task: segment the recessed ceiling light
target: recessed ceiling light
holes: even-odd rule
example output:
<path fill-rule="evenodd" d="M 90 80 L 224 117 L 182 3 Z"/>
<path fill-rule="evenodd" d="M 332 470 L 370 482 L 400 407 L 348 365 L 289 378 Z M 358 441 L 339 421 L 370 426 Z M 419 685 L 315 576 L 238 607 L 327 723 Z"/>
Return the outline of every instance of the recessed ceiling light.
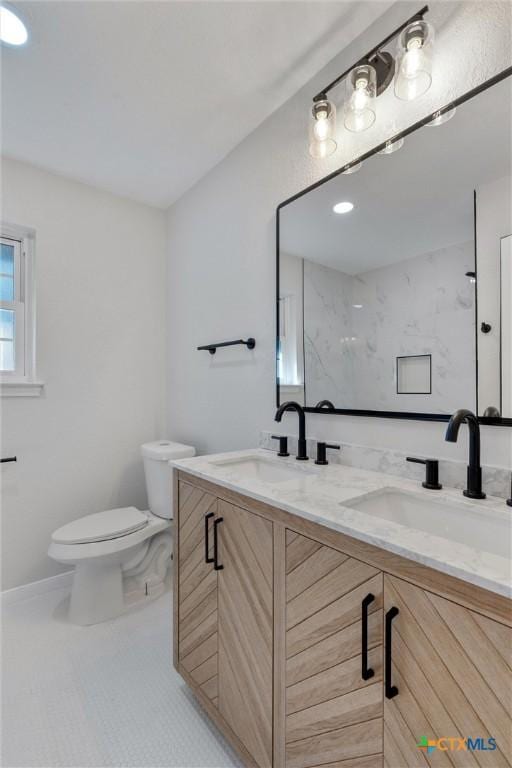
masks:
<path fill-rule="evenodd" d="M 335 205 L 334 204 L 333 210 L 335 213 L 340 214 L 346 213 L 351 211 L 354 207 L 354 206 L 351 202 L 345 201 L 347 202 L 341 202 Z"/>
<path fill-rule="evenodd" d="M 15 13 L 5 6 L 0 6 L 0 38 L 1 42 L 16 46 L 23 45 L 28 40 L 28 33 L 25 25 Z"/>

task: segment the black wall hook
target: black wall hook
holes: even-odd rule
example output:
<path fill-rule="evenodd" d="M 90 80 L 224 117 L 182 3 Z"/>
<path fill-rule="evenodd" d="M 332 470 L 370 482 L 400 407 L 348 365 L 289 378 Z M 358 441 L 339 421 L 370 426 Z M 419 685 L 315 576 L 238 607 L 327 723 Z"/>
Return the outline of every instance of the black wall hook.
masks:
<path fill-rule="evenodd" d="M 254 338 L 250 337 L 246 340 L 240 339 L 236 340 L 217 343 L 201 346 L 197 347 L 197 350 L 205 350 L 209 351 L 212 355 L 216 353 L 217 348 L 230 346 L 237 345 L 246 345 L 248 349 L 252 350 L 256 347 L 256 342 Z"/>

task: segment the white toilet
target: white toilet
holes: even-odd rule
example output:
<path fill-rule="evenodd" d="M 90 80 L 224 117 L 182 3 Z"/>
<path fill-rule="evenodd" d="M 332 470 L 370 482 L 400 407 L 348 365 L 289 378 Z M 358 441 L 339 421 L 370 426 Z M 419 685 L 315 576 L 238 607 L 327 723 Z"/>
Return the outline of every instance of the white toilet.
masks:
<path fill-rule="evenodd" d="M 85 516 L 63 526 L 54 532 L 48 552 L 49 556 L 60 563 L 75 565 L 69 616 L 72 622 L 81 625 L 91 625 L 114 617 L 139 600 L 157 597 L 164 589 L 164 580 L 170 563 L 172 550 L 171 519 L 173 514 L 172 501 L 172 480 L 168 460 L 195 456 L 194 447 L 163 440 L 145 444 L 141 446 L 150 511 L 141 511 L 133 507 L 113 509 Z"/>

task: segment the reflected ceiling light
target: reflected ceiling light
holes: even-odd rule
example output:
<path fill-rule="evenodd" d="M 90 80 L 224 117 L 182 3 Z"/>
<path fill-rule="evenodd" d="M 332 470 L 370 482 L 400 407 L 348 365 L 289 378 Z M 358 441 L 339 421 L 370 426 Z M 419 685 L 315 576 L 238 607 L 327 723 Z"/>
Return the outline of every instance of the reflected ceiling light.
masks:
<path fill-rule="evenodd" d="M 456 107 L 446 107 L 446 108 L 439 110 L 434 113 L 431 121 L 426 124 L 429 126 L 438 126 L 443 124 L 449 121 L 455 115 L 456 111 Z"/>
<path fill-rule="evenodd" d="M 340 202 L 333 206 L 333 211 L 338 214 L 342 214 L 347 213 L 353 210 L 354 206 L 351 202 L 346 201 L 344 202 Z"/>
<path fill-rule="evenodd" d="M 392 154 L 402 148 L 404 144 L 404 138 L 400 138 L 394 141 L 390 140 L 386 141 L 385 145 L 383 149 L 379 150 L 378 154 L 385 155 Z"/>
<path fill-rule="evenodd" d="M 353 132 L 361 132 L 372 126 L 376 118 L 375 108 L 377 81 L 376 69 L 370 64 L 364 64 L 354 68 L 347 79 L 347 100 L 345 104 L 345 111 L 344 124 L 347 129 Z"/>
<path fill-rule="evenodd" d="M 432 53 L 434 38 L 434 28 L 427 22 L 421 19 L 410 24 L 399 34 L 395 83 L 395 95 L 402 100 L 411 101 L 426 93 L 430 87 L 432 80 Z"/>
<path fill-rule="evenodd" d="M 348 167 L 346 170 L 342 171 L 343 176 L 344 175 L 349 175 L 355 173 L 360 170 L 361 166 L 362 168 L 362 163 L 363 162 L 359 161 Z"/>
<path fill-rule="evenodd" d="M 16 14 L 7 7 L 2 5 L 0 8 L 0 41 L 9 45 L 16 46 L 25 44 L 28 38 L 28 34 L 26 26 Z"/>
<path fill-rule="evenodd" d="M 310 135 L 309 146 L 309 150 L 311 157 L 320 158 L 326 157 L 334 153 L 337 147 L 337 143 L 334 137 L 336 130 L 336 110 L 334 104 L 327 99 L 323 93 L 322 97 L 315 100 L 311 111 L 312 119 L 309 124 Z"/>
<path fill-rule="evenodd" d="M 352 304 L 352 307 L 356 309 L 362 309 L 363 307 L 363 305 L 361 304 Z"/>

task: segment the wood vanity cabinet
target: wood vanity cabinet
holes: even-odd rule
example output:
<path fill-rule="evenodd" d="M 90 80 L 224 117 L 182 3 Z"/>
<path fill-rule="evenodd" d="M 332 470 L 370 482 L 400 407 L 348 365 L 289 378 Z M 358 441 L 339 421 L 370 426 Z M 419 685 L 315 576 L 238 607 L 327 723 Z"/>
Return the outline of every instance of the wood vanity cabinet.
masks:
<path fill-rule="evenodd" d="M 398 578 L 386 575 L 384 579 L 384 600 L 386 617 L 396 611 L 390 632 L 391 648 L 387 649 L 391 659 L 391 677 L 386 688 L 395 686 L 397 691 L 386 691 L 384 709 L 384 752 L 386 768 L 423 768 L 427 766 L 451 766 L 493 768 L 512 766 L 512 629 L 465 607 Z M 459 743 L 445 741 L 451 737 L 468 737 L 475 741 L 480 738 L 488 749 L 464 750 Z M 432 740 L 446 739 L 438 747 L 429 753 L 416 748 L 422 736 Z M 497 746 L 495 750 L 490 749 L 488 738 L 494 739 Z"/>
<path fill-rule="evenodd" d="M 295 516 L 180 472 L 175 485 L 175 513 L 174 664 L 247 765 L 262 768 L 453 768 L 512 768 L 512 620 L 509 600 Z M 421 737 L 440 742 L 430 752 L 419 748 Z M 458 739 L 472 738 L 474 749 L 464 749 Z"/>
<path fill-rule="evenodd" d="M 175 625 L 179 640 L 179 664 L 206 697 L 217 706 L 218 700 L 218 586 L 217 572 L 207 560 L 205 549 L 207 538 L 204 531 L 210 531 L 217 512 L 218 502 L 215 496 L 184 482 L 179 483 L 179 525 L 177 554 L 179 607 L 175 605 L 178 620 Z M 213 538 L 208 536 L 208 559 L 213 561 Z"/>
<path fill-rule="evenodd" d="M 177 548 L 178 602 L 177 612 L 178 640 L 177 654 L 179 670 L 187 676 L 188 682 L 206 698 L 222 717 L 223 722 L 244 747 L 254 764 L 263 768 L 272 764 L 273 626 L 273 522 L 226 502 L 188 483 L 179 482 L 178 544 Z"/>
<path fill-rule="evenodd" d="M 285 759 L 287 768 L 300 768 L 362 758 L 367 760 L 349 764 L 375 768 L 382 765 L 381 755 L 383 750 L 382 640 L 383 602 L 383 575 L 377 569 L 297 533 L 286 530 L 286 694 Z M 368 672 L 366 681 L 362 675 L 362 611 L 367 619 L 367 636 L 364 641 Z"/>

